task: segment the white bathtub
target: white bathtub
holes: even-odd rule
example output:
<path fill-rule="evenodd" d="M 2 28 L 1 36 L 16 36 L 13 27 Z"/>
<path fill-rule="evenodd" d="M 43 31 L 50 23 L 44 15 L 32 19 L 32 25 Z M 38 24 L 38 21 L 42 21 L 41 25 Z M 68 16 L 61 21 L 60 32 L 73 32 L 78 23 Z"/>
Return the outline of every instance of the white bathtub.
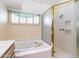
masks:
<path fill-rule="evenodd" d="M 15 56 L 19 58 L 50 58 L 51 56 L 51 46 L 49 45 L 45 42 L 41 40 L 17 40 L 19 41 L 15 41 L 15 54 L 16 52 Z"/>

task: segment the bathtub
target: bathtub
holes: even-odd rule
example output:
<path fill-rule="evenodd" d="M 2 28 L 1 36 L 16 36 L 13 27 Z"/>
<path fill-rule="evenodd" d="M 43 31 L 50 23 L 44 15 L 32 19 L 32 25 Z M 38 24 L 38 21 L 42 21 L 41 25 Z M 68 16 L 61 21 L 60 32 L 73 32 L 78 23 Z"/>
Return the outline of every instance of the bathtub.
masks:
<path fill-rule="evenodd" d="M 45 42 L 41 40 L 19 40 L 15 41 L 15 57 L 20 58 L 50 58 L 51 56 L 51 46 L 49 45 Z"/>

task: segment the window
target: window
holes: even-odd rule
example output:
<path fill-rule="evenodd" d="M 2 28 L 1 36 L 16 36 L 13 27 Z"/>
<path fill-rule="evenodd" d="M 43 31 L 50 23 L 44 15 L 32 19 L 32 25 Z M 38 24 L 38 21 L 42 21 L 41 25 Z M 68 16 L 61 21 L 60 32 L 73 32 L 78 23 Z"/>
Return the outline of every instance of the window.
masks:
<path fill-rule="evenodd" d="M 19 23 L 19 14 L 17 13 L 11 13 L 11 22 L 14 23 Z"/>
<path fill-rule="evenodd" d="M 39 17 L 41 16 L 38 15 L 25 13 L 21 12 L 16 12 L 18 11 L 14 12 L 16 11 L 12 11 L 10 12 L 11 18 L 11 23 L 14 24 L 26 24 L 24 25 L 29 24 L 27 25 L 33 24 L 31 25 L 35 24 L 35 25 L 39 24 L 39 19 L 40 21 Z"/>
<path fill-rule="evenodd" d="M 27 18 L 27 24 L 33 24 L 33 18 Z"/>
<path fill-rule="evenodd" d="M 27 21 L 26 14 L 25 13 L 20 13 L 20 24 L 26 24 L 26 19 Z"/>
<path fill-rule="evenodd" d="M 21 24 L 26 24 L 26 18 L 22 18 L 21 16 L 20 21 Z"/>
<path fill-rule="evenodd" d="M 34 24 L 38 24 L 39 22 L 39 18 L 40 17 L 36 16 L 34 18 Z"/>

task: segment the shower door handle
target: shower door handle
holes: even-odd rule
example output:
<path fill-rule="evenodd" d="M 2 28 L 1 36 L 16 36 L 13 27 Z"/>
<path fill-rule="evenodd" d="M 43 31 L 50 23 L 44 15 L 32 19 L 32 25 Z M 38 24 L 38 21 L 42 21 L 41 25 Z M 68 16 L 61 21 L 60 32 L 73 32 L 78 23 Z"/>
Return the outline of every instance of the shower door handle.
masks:
<path fill-rule="evenodd" d="M 64 31 L 66 29 L 59 29 L 59 31 Z"/>

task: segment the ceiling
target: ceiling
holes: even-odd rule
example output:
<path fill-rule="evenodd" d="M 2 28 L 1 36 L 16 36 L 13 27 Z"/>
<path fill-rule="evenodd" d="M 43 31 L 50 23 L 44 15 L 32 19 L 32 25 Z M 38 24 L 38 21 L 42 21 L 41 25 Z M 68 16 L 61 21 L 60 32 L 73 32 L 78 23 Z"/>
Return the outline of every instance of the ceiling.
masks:
<path fill-rule="evenodd" d="M 24 12 L 32 13 L 37 14 L 42 14 L 43 13 L 53 5 L 60 1 L 61 0 L 2 0 L 4 3 L 8 8 L 16 9 L 20 10 L 19 9 L 23 11 Z"/>

